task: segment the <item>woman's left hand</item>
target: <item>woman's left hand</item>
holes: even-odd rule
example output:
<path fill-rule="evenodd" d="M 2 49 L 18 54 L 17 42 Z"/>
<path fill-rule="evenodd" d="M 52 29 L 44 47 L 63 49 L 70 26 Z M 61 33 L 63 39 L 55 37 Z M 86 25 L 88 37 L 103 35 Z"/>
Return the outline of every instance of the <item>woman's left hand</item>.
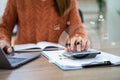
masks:
<path fill-rule="evenodd" d="M 74 36 L 68 38 L 66 42 L 66 51 L 70 52 L 73 51 L 82 51 L 87 50 L 90 44 L 90 43 L 87 38 L 82 38 L 79 34 L 75 34 Z"/>

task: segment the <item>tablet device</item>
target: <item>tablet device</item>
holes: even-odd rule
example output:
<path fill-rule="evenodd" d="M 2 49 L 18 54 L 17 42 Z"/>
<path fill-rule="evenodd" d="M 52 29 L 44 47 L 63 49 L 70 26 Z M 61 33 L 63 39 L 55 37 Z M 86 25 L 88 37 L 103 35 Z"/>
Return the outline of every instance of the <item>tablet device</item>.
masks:
<path fill-rule="evenodd" d="M 101 52 L 96 50 L 88 49 L 89 50 L 78 52 L 64 52 L 63 55 L 69 58 L 76 59 L 90 58 L 94 58 L 99 54 L 101 54 Z"/>

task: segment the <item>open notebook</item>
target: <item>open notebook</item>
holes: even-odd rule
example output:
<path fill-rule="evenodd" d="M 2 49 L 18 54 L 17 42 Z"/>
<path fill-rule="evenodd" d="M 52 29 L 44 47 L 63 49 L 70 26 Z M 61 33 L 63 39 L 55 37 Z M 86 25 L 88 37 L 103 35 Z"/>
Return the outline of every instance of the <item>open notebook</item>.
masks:
<path fill-rule="evenodd" d="M 37 51 L 35 52 L 46 51 L 58 50 L 62 50 L 66 48 L 65 47 L 60 45 L 60 44 L 50 42 L 42 41 L 43 42 L 39 42 L 35 44 L 34 43 L 24 44 L 17 45 L 13 46 L 15 52 L 34 52 Z"/>
<path fill-rule="evenodd" d="M 62 50 L 58 50 L 60 51 L 43 51 L 42 54 L 43 55 L 49 60 L 49 62 L 53 63 L 63 70 L 71 70 L 78 69 L 82 69 L 88 66 L 101 65 L 107 65 L 105 64 L 114 65 L 120 65 L 120 57 L 107 53 L 103 52 L 100 53 L 102 54 L 98 54 L 95 58 L 89 58 L 75 59 L 71 59 L 65 56 L 63 56 L 63 53 L 66 51 Z M 90 49 L 93 50 L 94 52 L 94 49 Z"/>

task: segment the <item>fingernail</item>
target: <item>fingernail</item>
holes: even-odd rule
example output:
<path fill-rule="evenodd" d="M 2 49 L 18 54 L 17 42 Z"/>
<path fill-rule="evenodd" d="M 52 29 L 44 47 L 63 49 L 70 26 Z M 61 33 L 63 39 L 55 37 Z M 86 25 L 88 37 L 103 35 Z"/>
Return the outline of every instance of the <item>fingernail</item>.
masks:
<path fill-rule="evenodd" d="M 8 50 L 8 53 L 12 53 L 12 48 L 8 48 L 7 52 Z"/>
<path fill-rule="evenodd" d="M 80 47 L 79 49 L 78 47 L 77 51 L 81 51 Z"/>
<path fill-rule="evenodd" d="M 71 47 L 71 50 L 74 51 L 74 47 Z"/>
<path fill-rule="evenodd" d="M 68 52 L 68 49 L 66 47 L 65 51 Z"/>

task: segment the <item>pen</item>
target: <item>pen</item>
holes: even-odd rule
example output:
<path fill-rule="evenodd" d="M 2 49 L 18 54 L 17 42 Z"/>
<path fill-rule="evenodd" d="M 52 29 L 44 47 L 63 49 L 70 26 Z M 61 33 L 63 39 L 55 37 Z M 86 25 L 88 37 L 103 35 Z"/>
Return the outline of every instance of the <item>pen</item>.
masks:
<path fill-rule="evenodd" d="M 99 62 L 93 62 L 86 64 L 82 64 L 83 67 L 92 67 L 104 65 L 111 65 L 111 62 L 109 61 L 103 61 Z"/>
<path fill-rule="evenodd" d="M 62 50 L 66 50 L 63 48 L 49 48 L 47 49 L 42 50 L 45 51 L 53 51 Z"/>

